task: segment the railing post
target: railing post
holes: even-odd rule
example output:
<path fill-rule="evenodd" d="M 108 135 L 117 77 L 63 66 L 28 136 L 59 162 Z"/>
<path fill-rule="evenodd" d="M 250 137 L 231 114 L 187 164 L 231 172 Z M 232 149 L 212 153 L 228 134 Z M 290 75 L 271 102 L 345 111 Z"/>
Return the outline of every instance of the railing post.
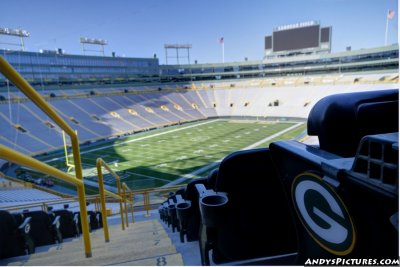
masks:
<path fill-rule="evenodd" d="M 85 251 L 86 257 L 92 257 L 90 238 L 88 221 L 87 214 L 86 201 L 85 190 L 84 186 L 77 186 L 79 204 L 80 206 L 80 212 L 82 232 L 84 241 Z M 74 159 L 75 170 L 75 174 L 78 179 L 83 181 L 83 177 L 81 160 L 78 139 L 76 131 L 74 135 L 70 135 L 72 147 Z"/>
<path fill-rule="evenodd" d="M 122 187 L 123 191 L 123 195 L 124 207 L 125 215 L 126 223 L 126 227 L 129 227 L 129 221 L 127 207 L 127 201 L 126 190 L 125 186 Z"/>
<path fill-rule="evenodd" d="M 120 210 L 121 222 L 122 230 L 125 230 L 124 215 L 123 206 L 123 202 L 121 192 L 121 186 L 120 181 L 118 178 L 117 181 L 118 195 L 122 198 L 119 200 L 120 204 Z"/>
<path fill-rule="evenodd" d="M 149 212 L 150 208 L 150 200 L 149 193 L 147 190 L 144 194 L 144 207 L 146 211 L 146 213 L 145 217 L 149 217 L 150 216 Z"/>
<path fill-rule="evenodd" d="M 97 161 L 97 167 L 98 175 L 102 175 L 102 166 L 105 168 L 113 175 L 117 182 L 118 194 L 118 196 L 113 193 L 109 192 L 107 193 L 110 194 L 115 198 L 118 198 L 119 200 L 120 206 L 121 224 L 122 230 L 125 230 L 124 221 L 124 216 L 123 203 L 122 205 L 123 200 L 121 192 L 121 187 L 120 178 L 104 161 L 100 158 L 98 158 Z M 105 191 L 103 186 L 103 190 L 100 190 L 104 193 Z"/>
<path fill-rule="evenodd" d="M 105 198 L 103 181 L 103 177 L 101 167 L 102 169 L 101 160 L 102 159 L 97 159 L 96 165 L 98 174 L 98 179 L 100 195 L 101 208 L 102 216 L 103 228 L 104 232 L 105 242 L 109 242 L 109 234 L 107 216 L 106 211 Z"/>
<path fill-rule="evenodd" d="M 134 203 L 133 192 L 130 192 L 131 204 L 131 209 L 132 219 L 132 223 L 134 223 Z"/>

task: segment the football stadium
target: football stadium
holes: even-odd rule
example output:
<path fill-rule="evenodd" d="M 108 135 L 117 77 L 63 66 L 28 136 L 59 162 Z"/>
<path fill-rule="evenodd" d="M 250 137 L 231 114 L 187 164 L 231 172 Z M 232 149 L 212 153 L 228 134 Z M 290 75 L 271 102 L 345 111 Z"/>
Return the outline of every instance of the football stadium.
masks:
<path fill-rule="evenodd" d="M 0 34 L 15 41 L 17 48 L 0 50 L 0 265 L 176 265 L 399 265 L 398 200 L 398 157 L 399 45 L 393 44 L 370 48 L 332 52 L 335 27 L 314 20 L 275 27 L 263 39 L 264 52 L 260 60 L 214 63 L 189 63 L 190 44 L 164 44 L 166 65 L 156 57 L 125 57 L 103 54 L 107 40 L 81 37 L 83 54 L 70 54 L 61 49 L 33 51 L 24 51 L 30 33 L 23 29 L 0 28 Z M 94 46 L 99 53 L 87 54 Z M 388 21 L 395 15 L 388 11 Z M 176 58 L 176 65 L 167 63 Z"/>

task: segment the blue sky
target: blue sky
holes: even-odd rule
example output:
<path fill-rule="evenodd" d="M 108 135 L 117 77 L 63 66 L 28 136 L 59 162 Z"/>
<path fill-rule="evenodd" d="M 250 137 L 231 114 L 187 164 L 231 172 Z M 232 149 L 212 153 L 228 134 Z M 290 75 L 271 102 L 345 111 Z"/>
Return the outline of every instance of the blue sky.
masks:
<path fill-rule="evenodd" d="M 273 28 L 282 25 L 313 20 L 320 21 L 322 26 L 332 26 L 332 52 L 344 51 L 347 46 L 357 49 L 384 46 L 386 19 L 388 9 L 395 10 L 395 16 L 389 23 L 389 33 L 388 44 L 398 43 L 398 0 L 200 0 L 79 0 L 1 0 L 0 27 L 21 28 L 30 32 L 31 36 L 26 39 L 26 51 L 61 48 L 70 54 L 83 54 L 79 40 L 80 36 L 105 39 L 109 42 L 104 51 L 109 56 L 113 50 L 118 56 L 137 57 L 152 57 L 156 52 L 161 64 L 165 64 L 165 52 L 163 47 L 165 43 L 193 44 L 190 54 L 192 63 L 195 59 L 200 63 L 208 63 L 221 62 L 222 54 L 218 38 L 225 37 L 225 62 L 243 61 L 246 56 L 249 60 L 259 60 L 263 58 L 264 36 L 272 33 Z M 9 37 L 0 37 L 0 42 L 9 42 Z"/>

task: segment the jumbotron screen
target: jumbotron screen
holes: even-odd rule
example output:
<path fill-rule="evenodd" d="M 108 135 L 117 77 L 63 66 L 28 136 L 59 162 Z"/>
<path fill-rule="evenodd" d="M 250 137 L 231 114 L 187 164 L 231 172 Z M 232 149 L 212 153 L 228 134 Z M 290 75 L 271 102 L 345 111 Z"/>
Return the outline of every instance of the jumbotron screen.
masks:
<path fill-rule="evenodd" d="M 276 31 L 273 32 L 273 51 L 275 52 L 295 50 L 299 50 L 309 48 L 318 48 L 320 39 L 319 38 L 320 29 L 320 25 L 313 25 L 311 26 L 303 27 L 284 30 Z"/>

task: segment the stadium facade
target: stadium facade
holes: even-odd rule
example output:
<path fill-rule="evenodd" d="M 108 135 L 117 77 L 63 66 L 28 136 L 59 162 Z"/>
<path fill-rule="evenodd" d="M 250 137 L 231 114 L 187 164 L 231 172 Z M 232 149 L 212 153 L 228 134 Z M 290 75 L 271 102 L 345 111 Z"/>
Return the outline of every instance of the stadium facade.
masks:
<path fill-rule="evenodd" d="M 160 65 L 158 58 L 133 58 L 72 55 L 56 52 L 31 52 L 0 50 L 1 55 L 22 74 L 24 78 L 33 85 L 41 86 L 43 88 L 49 89 L 72 85 L 85 86 L 102 86 L 110 84 L 113 86 L 150 85 L 169 83 L 189 83 L 193 82 L 229 80 L 238 81 L 242 79 L 265 78 L 296 76 L 306 76 L 330 74 L 344 75 L 361 73 L 365 74 L 372 73 L 397 73 L 399 64 L 399 48 L 397 43 L 396 45 L 350 51 L 309 55 L 301 55 L 288 57 L 267 58 L 263 60 L 209 64 Z M 7 85 L 5 78 L 0 75 L 0 90 Z"/>

